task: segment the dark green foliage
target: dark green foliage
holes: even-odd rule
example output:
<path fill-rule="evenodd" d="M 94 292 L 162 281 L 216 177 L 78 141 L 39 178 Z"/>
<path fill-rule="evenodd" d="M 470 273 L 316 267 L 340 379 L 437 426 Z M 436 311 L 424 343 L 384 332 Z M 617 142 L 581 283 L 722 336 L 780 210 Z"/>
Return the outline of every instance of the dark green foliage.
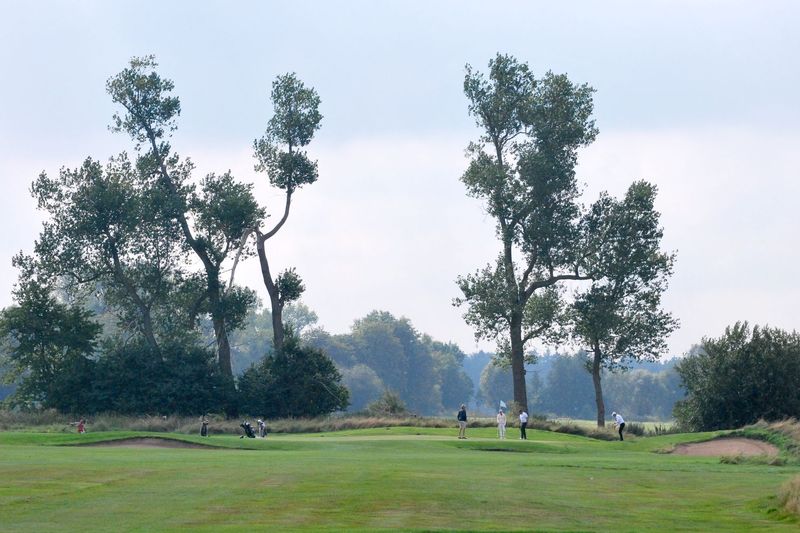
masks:
<path fill-rule="evenodd" d="M 293 73 L 280 76 L 274 81 L 271 96 L 274 107 L 274 115 L 269 121 L 265 136 L 254 141 L 255 171 L 267 173 L 270 184 L 285 191 L 285 205 L 283 215 L 271 229 L 266 230 L 258 226 L 253 226 L 263 281 L 269 294 L 273 328 L 273 344 L 276 351 L 282 350 L 285 336 L 282 316 L 284 305 L 300 298 L 305 288 L 300 277 L 293 268 L 285 271 L 274 279 L 270 269 L 265 242 L 276 234 L 288 220 L 293 193 L 304 185 L 313 183 L 318 179 L 317 163 L 309 159 L 306 152 L 299 150 L 309 144 L 315 132 L 319 129 L 322 116 L 319 111 L 320 99 L 315 90 L 307 87 Z"/>
<path fill-rule="evenodd" d="M 157 206 L 160 217 L 171 221 L 174 226 L 173 234 L 180 237 L 183 253 L 191 251 L 202 266 L 202 273 L 188 276 L 188 283 L 180 288 L 181 300 L 186 304 L 191 325 L 200 313 L 209 313 L 212 321 L 220 371 L 225 378 L 228 396 L 233 395 L 233 378 L 228 333 L 240 324 L 246 313 L 246 307 L 256 302 L 246 289 L 236 289 L 234 294 L 222 279 L 223 264 L 229 256 L 253 255 L 253 251 L 242 237 L 245 231 L 258 227 L 265 214 L 252 195 L 252 185 L 236 183 L 229 172 L 221 175 L 208 174 L 197 189 L 192 182 L 193 164 L 174 153 L 168 139 L 176 124 L 180 109 L 179 99 L 171 94 L 175 86 L 170 80 L 164 79 L 155 71 L 157 64 L 153 56 L 133 58 L 129 66 L 108 81 L 107 90 L 114 102 L 120 104 L 124 111 L 114 115 L 114 131 L 125 131 L 136 143 L 136 170 L 143 178 L 151 195 L 159 200 Z M 233 406 L 227 406 L 228 411 L 233 413 Z"/>
<path fill-rule="evenodd" d="M 148 346 L 135 344 L 114 348 L 97 362 L 94 381 L 90 383 L 94 402 L 90 412 L 113 412 L 127 414 L 178 414 L 193 415 L 219 411 L 223 402 L 222 383 L 213 353 L 203 349 L 168 346 L 162 347 L 163 359 L 156 358 Z"/>
<path fill-rule="evenodd" d="M 159 138 L 176 129 L 175 119 L 180 113 L 180 103 L 177 97 L 168 95 L 175 87 L 171 80 L 163 79 L 153 70 L 158 66 L 154 55 L 131 59 L 130 67 L 107 81 L 107 92 L 111 95 L 114 102 L 122 105 L 127 112 L 121 116 L 115 112 L 113 117 L 115 131 L 124 131 L 128 133 L 140 143 L 146 143 L 150 137 Z"/>
<path fill-rule="evenodd" d="M 315 132 L 319 129 L 322 116 L 319 111 L 320 99 L 314 89 L 307 87 L 292 73 L 279 76 L 273 83 L 271 98 L 274 105 L 274 115 L 270 120 L 264 137 L 253 142 L 257 161 L 256 170 L 266 172 L 272 185 L 289 192 L 293 191 L 303 185 L 315 182 L 318 176 L 316 162 L 310 160 L 306 154 L 298 149 L 309 144 Z"/>
<path fill-rule="evenodd" d="M 229 171 L 220 176 L 210 173 L 201 181 L 199 191 L 193 191 L 189 198 L 189 208 L 193 215 L 198 240 L 215 256 L 215 263 L 220 263 L 229 249 L 239 244 L 239 239 L 246 230 L 257 226 L 265 215 L 265 210 L 258 205 L 252 193 L 253 184 L 237 183 Z M 242 252 L 251 256 L 254 250 L 247 248 Z"/>
<path fill-rule="evenodd" d="M 578 295 L 573 307 L 574 332 L 577 340 L 591 350 L 596 346 L 600 351 L 600 367 L 612 370 L 625 362 L 647 359 L 654 360 L 664 353 L 666 346 L 665 339 L 677 326 L 677 321 L 660 308 L 660 302 L 673 266 L 674 256 L 659 250 L 664 231 L 659 226 L 659 213 L 654 210 L 656 187 L 642 180 L 631 185 L 622 201 L 617 201 L 603 194 L 585 219 L 585 224 L 595 226 L 586 234 L 595 235 L 590 244 L 596 254 L 594 259 L 598 265 L 596 278 L 588 290 Z"/>
<path fill-rule="evenodd" d="M 117 318 L 117 327 L 132 335 L 141 335 L 156 350 L 161 337 L 174 337 L 174 324 L 163 317 L 180 315 L 170 303 L 170 298 L 180 277 L 178 227 L 160 209 L 161 201 L 149 185 L 150 178 L 133 165 L 126 153 L 110 159 L 106 167 L 88 157 L 77 169 L 63 168 L 55 179 L 42 173 L 30 187 L 39 207 L 48 217 L 36 242 L 32 263 L 41 277 L 62 283 L 69 294 L 79 298 L 91 295 L 113 310 Z"/>
<path fill-rule="evenodd" d="M 68 306 L 56 300 L 51 294 L 50 287 L 29 276 L 21 282 L 13 292 L 18 305 L 5 308 L 0 315 L 0 336 L 6 346 L 9 367 L 4 379 L 20 381 L 14 395 L 15 403 L 69 411 L 83 409 L 88 403 L 86 382 L 75 378 L 76 373 L 91 376 L 93 365 L 92 359 L 102 327 L 91 320 L 91 313 L 77 306 Z M 26 274 L 31 275 L 30 264 L 19 256 L 16 260 Z"/>
<path fill-rule="evenodd" d="M 219 409 L 224 398 L 214 355 L 200 348 L 166 344 L 157 350 L 143 341 L 117 345 L 111 339 L 98 346 L 100 326 L 91 320 L 92 313 L 78 306 L 68 306 L 57 301 L 51 294 L 50 288 L 29 278 L 14 291 L 19 305 L 4 309 L 0 318 L 0 332 L 8 351 L 10 368 L 5 377 L 20 381 L 12 401 L 17 404 L 34 407 L 53 408 L 63 412 L 84 414 L 110 411 L 129 414 L 160 413 L 196 414 Z M 23 267 L 30 264 L 20 260 Z"/>
<path fill-rule="evenodd" d="M 688 396 L 676 405 L 674 415 L 679 424 L 686 428 L 703 431 L 720 429 L 737 428 L 760 420 L 775 421 L 800 415 L 800 335 L 775 328 L 756 326 L 752 328 L 745 322 L 728 327 L 720 338 L 704 338 L 700 349 L 684 358 L 677 366 Z"/>
<path fill-rule="evenodd" d="M 464 296 L 453 301 L 457 305 L 466 305 L 465 320 L 476 330 L 476 337 L 498 341 L 498 354 L 510 362 L 515 400 L 520 406 L 527 407 L 524 361 L 526 342 L 555 333 L 561 309 L 559 283 L 568 280 L 591 279 L 590 265 L 583 254 L 580 219 L 579 192 L 574 170 L 577 162 L 577 150 L 593 141 L 597 133 L 592 117 L 592 87 L 572 83 L 566 76 L 547 72 L 540 80 L 534 77 L 527 65 L 510 56 L 498 54 L 489 64 L 488 77 L 468 66 L 463 88 L 469 101 L 469 111 L 482 131 L 479 141 L 469 146 L 470 163 L 462 178 L 469 195 L 484 200 L 486 211 L 496 220 L 496 231 L 501 247 L 497 260 L 473 274 L 459 277 L 457 283 Z"/>
<path fill-rule="evenodd" d="M 289 268 L 278 275 L 275 282 L 278 292 L 278 296 L 279 302 L 283 305 L 298 300 L 306 289 L 300 277 L 296 272 L 295 268 Z"/>
<path fill-rule="evenodd" d="M 268 357 L 244 372 L 239 382 L 241 411 L 273 418 L 288 417 L 310 417 L 322 415 L 345 409 L 348 405 L 349 395 L 347 389 L 340 384 L 342 377 L 330 359 L 319 350 L 308 346 L 302 346 L 299 340 L 294 335 L 288 334 L 283 349 Z"/>

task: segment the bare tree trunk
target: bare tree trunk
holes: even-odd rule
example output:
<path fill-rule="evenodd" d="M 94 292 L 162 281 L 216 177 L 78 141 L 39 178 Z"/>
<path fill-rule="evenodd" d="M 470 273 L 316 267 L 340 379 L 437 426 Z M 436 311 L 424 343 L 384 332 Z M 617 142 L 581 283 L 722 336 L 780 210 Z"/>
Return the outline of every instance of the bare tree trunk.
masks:
<path fill-rule="evenodd" d="M 161 353 L 159 346 L 154 333 L 150 311 L 145 307 L 143 306 L 139 309 L 142 314 L 142 328 L 147 344 L 159 354 Z"/>
<path fill-rule="evenodd" d="M 226 382 L 233 382 L 233 377 L 231 355 L 230 345 L 225 321 L 219 309 L 220 303 L 219 292 L 209 290 L 209 299 L 211 310 L 212 322 L 214 329 L 218 355 L 218 362 L 220 370 Z"/>
<path fill-rule="evenodd" d="M 595 392 L 595 398 L 597 409 L 597 427 L 605 427 L 605 409 L 602 391 L 600 370 L 601 368 L 602 353 L 600 349 L 599 344 L 595 342 L 593 349 L 594 353 L 592 367 L 592 375 Z"/>
<path fill-rule="evenodd" d="M 273 341 L 275 352 L 280 352 L 283 348 L 285 335 L 284 326 L 282 320 L 282 311 L 283 305 L 279 300 L 277 294 L 270 293 L 272 322 L 273 328 Z"/>
<path fill-rule="evenodd" d="M 277 287 L 272 279 L 268 261 L 265 250 L 265 238 L 260 235 L 257 239 L 257 251 L 259 256 L 262 276 L 265 286 L 270 297 L 273 331 L 273 345 L 276 353 L 282 350 L 285 336 L 282 318 L 282 309 L 283 305 L 280 299 Z"/>
<path fill-rule="evenodd" d="M 511 364 L 513 383 L 514 400 L 518 407 L 528 412 L 527 397 L 524 362 L 524 347 L 522 337 L 521 317 L 513 316 L 510 330 L 511 350 Z"/>

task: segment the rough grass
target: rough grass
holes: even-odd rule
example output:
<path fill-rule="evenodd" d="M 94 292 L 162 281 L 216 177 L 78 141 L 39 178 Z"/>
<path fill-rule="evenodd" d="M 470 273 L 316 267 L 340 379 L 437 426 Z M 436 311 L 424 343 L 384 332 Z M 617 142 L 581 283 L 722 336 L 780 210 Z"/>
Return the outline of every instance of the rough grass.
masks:
<path fill-rule="evenodd" d="M 286 434 L 329 432 L 360 429 L 395 427 L 452 428 L 456 426 L 455 418 L 437 417 L 422 417 L 410 415 L 396 417 L 356 414 L 309 418 L 298 418 L 267 420 L 268 432 Z M 101 414 L 87 418 L 87 432 L 116 431 L 165 432 L 192 435 L 200 432 L 200 417 L 174 416 L 130 416 L 114 414 Z M 55 432 L 75 432 L 73 424 L 77 417 L 60 413 L 54 410 L 30 411 L 0 410 L 0 430 L 13 430 Z M 529 420 L 528 428 L 589 437 L 594 439 L 611 441 L 617 439 L 614 427 L 599 428 L 578 422 L 550 420 L 534 417 Z M 235 419 L 226 419 L 223 415 L 208 415 L 210 435 L 241 434 L 240 420 L 249 420 L 255 426 L 256 416 L 245 416 Z M 471 417 L 469 421 L 469 428 L 494 428 L 496 424 L 494 418 Z M 507 426 L 511 437 L 517 426 L 513 422 Z"/>
<path fill-rule="evenodd" d="M 736 436 L 750 438 L 760 440 L 771 443 L 781 450 L 781 458 L 785 463 L 792 464 L 800 464 L 800 422 L 794 418 L 790 418 L 780 421 L 769 422 L 762 420 L 749 426 L 729 432 L 729 436 Z"/>
<path fill-rule="evenodd" d="M 782 507 L 786 512 L 798 517 L 800 517 L 800 476 L 796 476 L 784 484 L 781 488 L 778 495 L 779 500 Z"/>

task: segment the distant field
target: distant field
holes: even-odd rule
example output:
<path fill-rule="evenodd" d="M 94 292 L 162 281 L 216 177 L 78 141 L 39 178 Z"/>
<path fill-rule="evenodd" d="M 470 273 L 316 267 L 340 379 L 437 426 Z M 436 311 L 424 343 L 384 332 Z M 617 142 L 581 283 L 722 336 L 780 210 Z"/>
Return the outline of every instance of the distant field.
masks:
<path fill-rule="evenodd" d="M 800 472 L 800 467 L 759 464 L 722 464 L 719 459 L 652 453 L 679 443 L 710 438 L 712 434 L 673 435 L 609 442 L 556 433 L 529 430 L 529 441 L 512 439 L 498 441 L 492 428 L 469 429 L 467 441 L 456 440 L 454 430 L 402 427 L 315 434 L 271 436 L 264 440 L 240 439 L 234 436 L 194 437 L 167 435 L 187 441 L 208 443 L 223 449 L 174 449 L 70 446 L 77 443 L 149 434 L 128 432 L 75 434 L 0 432 L 0 531 L 175 531 L 190 528 L 202 531 L 434 529 L 490 530 L 666 531 L 796 531 L 799 523 L 776 510 L 776 494 L 781 483 Z"/>

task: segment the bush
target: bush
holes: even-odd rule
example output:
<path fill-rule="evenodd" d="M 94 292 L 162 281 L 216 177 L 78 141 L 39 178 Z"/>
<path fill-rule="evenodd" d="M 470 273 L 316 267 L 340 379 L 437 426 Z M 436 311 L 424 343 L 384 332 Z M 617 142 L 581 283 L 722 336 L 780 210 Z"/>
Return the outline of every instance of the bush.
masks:
<path fill-rule="evenodd" d="M 200 348 L 172 347 L 163 347 L 160 355 L 145 345 L 130 345 L 118 348 L 99 360 L 91 386 L 94 401 L 90 412 L 114 412 L 122 414 L 146 413 L 153 414 L 200 414 L 221 409 L 222 384 L 213 353 Z"/>
<path fill-rule="evenodd" d="M 630 422 L 625 424 L 625 432 L 633 435 L 640 436 L 644 436 L 646 433 L 646 428 L 644 424 L 634 422 Z"/>
<path fill-rule="evenodd" d="M 395 392 L 387 389 L 379 399 L 369 404 L 367 408 L 367 413 L 372 416 L 387 416 L 392 417 L 405 416 L 408 414 L 408 410 L 399 395 Z"/>
<path fill-rule="evenodd" d="M 772 421 L 800 415 L 800 388 L 796 387 L 800 379 L 800 335 L 772 328 L 755 326 L 752 331 L 746 322 L 726 328 L 725 334 L 718 339 L 704 339 L 700 351 L 683 359 L 676 367 L 687 391 L 687 398 L 676 403 L 674 417 L 682 427 L 697 431 L 704 431 L 735 428 L 754 423 L 761 418 Z"/>
<path fill-rule="evenodd" d="M 250 367 L 241 377 L 239 383 L 240 405 L 243 412 L 256 413 L 266 418 L 299 417 L 312 417 L 327 414 L 344 409 L 348 406 L 349 392 L 340 384 L 342 377 L 330 359 L 319 350 L 306 346 L 302 346 L 297 338 L 290 335 L 286 339 L 283 349 L 275 355 L 265 358 L 259 363 Z"/>

